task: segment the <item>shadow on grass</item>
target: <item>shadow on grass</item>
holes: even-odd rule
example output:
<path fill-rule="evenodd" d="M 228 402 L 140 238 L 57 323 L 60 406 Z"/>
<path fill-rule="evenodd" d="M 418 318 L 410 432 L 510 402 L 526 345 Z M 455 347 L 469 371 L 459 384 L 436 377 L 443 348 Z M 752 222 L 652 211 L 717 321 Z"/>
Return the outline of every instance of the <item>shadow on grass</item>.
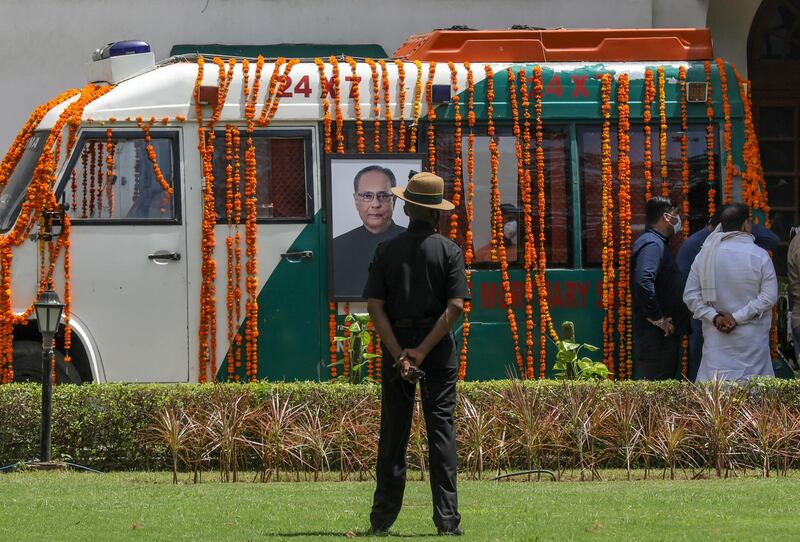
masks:
<path fill-rule="evenodd" d="M 335 531 L 292 531 L 290 532 L 274 532 L 264 533 L 264 536 L 270 538 L 288 538 L 314 536 L 331 536 L 351 538 L 347 532 Z M 405 538 L 438 537 L 437 533 L 433 532 L 417 533 L 390 533 L 389 535 L 379 536 L 367 534 L 367 531 L 351 531 L 352 538 Z"/>

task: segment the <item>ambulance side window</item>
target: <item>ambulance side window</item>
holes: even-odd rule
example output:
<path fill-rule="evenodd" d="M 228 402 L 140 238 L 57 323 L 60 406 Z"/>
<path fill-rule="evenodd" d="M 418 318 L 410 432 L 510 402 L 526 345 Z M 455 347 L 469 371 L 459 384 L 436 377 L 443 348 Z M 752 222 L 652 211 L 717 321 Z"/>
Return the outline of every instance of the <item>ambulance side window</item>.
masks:
<path fill-rule="evenodd" d="M 149 145 L 140 133 L 115 132 L 109 143 L 104 134 L 90 134 L 80 140 L 79 147 L 73 155 L 69 176 L 64 186 L 64 201 L 68 204 L 70 217 L 76 221 L 121 223 L 133 221 L 159 222 L 164 221 L 174 222 L 178 215 L 175 173 L 175 138 L 165 134 L 162 138 L 154 129 Z"/>
<path fill-rule="evenodd" d="M 301 130 L 283 131 L 257 131 L 252 138 L 252 150 L 256 157 L 255 199 L 258 222 L 273 221 L 305 221 L 310 219 L 313 208 L 310 187 L 310 132 Z M 215 132 L 213 157 L 214 191 L 217 219 L 219 223 L 244 223 L 246 215 L 247 169 L 246 165 L 247 135 L 244 130 L 231 129 Z"/>

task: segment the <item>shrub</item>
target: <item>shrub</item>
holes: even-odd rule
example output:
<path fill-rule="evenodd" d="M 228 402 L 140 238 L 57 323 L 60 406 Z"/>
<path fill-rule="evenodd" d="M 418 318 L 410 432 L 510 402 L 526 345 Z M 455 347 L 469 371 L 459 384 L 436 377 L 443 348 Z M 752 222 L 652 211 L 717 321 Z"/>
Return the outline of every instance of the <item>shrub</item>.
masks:
<path fill-rule="evenodd" d="M 691 475 L 724 475 L 747 467 L 767 476 L 773 469 L 783 475 L 800 457 L 800 382 L 761 378 L 742 387 L 711 384 L 699 387 L 679 382 L 637 382 L 497 381 L 460 383 L 457 416 L 460 467 L 464 473 L 479 477 L 490 471 L 544 468 L 559 473 L 572 468 L 595 479 L 603 468 L 661 467 L 673 477 L 677 469 L 691 469 Z M 101 470 L 192 470 L 197 474 L 218 468 L 222 480 L 235 480 L 239 471 L 256 471 L 261 480 L 280 479 L 281 473 L 315 479 L 324 471 L 337 471 L 340 478 L 372 476 L 376 456 L 381 388 L 375 384 L 261 382 L 249 384 L 121 384 L 59 385 L 53 390 L 53 454 Z M 34 384 L 0 385 L 0 465 L 37 458 L 41 389 Z M 409 454 L 411 465 L 426 467 L 427 442 L 423 424 L 416 418 Z"/>

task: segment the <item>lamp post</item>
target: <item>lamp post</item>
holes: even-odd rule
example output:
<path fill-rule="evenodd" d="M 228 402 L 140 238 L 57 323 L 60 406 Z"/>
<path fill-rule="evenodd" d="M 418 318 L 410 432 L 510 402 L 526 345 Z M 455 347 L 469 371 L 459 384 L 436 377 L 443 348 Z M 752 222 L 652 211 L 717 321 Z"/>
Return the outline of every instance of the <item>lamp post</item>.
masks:
<path fill-rule="evenodd" d="M 34 304 L 39 330 L 42 336 L 43 349 L 42 368 L 42 402 L 41 425 L 41 441 L 40 462 L 49 462 L 51 458 L 51 426 L 52 412 L 51 408 L 52 390 L 52 375 L 53 341 L 59 326 L 62 311 L 64 307 L 56 292 L 52 290 L 47 290 L 41 294 Z"/>

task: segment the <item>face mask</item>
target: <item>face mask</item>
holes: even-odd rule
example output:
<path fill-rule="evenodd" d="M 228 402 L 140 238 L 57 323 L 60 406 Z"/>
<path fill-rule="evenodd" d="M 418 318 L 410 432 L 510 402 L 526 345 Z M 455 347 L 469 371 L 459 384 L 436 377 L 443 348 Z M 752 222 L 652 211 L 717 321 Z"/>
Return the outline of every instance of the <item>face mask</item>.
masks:
<path fill-rule="evenodd" d="M 674 224 L 670 223 L 670 224 L 673 229 L 673 233 L 675 234 L 679 233 L 682 229 L 682 220 L 680 216 L 681 215 L 675 215 L 675 218 L 677 218 L 677 222 Z M 668 216 L 673 217 L 673 215 L 669 214 L 668 215 Z"/>

